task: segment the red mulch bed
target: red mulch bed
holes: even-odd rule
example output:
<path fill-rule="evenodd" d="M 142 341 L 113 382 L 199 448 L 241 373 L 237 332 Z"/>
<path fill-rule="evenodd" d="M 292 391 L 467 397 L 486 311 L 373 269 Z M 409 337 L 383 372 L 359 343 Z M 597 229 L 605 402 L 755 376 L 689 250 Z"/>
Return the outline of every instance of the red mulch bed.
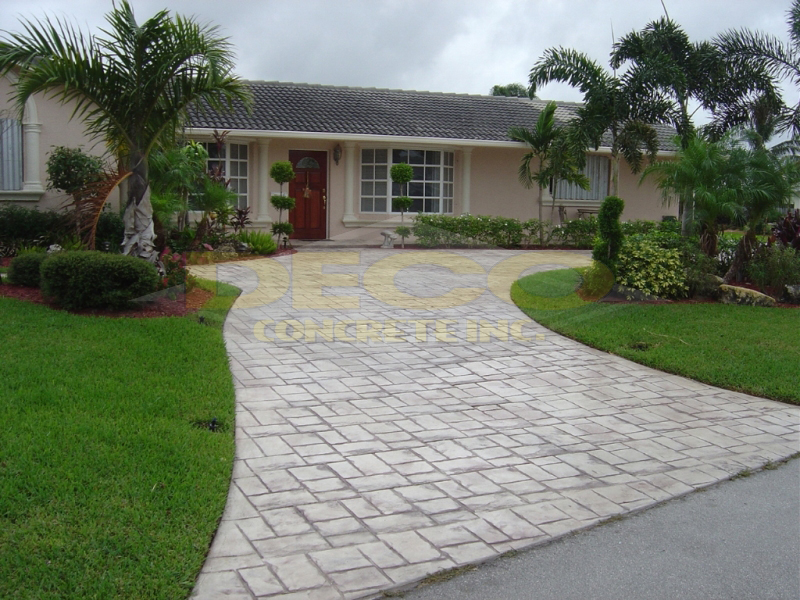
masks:
<path fill-rule="evenodd" d="M 151 302 L 143 303 L 140 307 L 124 310 L 94 309 L 86 309 L 74 311 L 67 311 L 73 314 L 119 318 L 117 317 L 138 318 L 184 316 L 198 311 L 214 294 L 196 286 L 185 295 L 179 295 L 174 301 L 167 298 L 160 298 Z M 45 305 L 57 310 L 61 310 L 57 304 L 44 298 L 40 289 L 3 283 L 0 287 L 0 296 L 15 298 L 24 301 Z"/>

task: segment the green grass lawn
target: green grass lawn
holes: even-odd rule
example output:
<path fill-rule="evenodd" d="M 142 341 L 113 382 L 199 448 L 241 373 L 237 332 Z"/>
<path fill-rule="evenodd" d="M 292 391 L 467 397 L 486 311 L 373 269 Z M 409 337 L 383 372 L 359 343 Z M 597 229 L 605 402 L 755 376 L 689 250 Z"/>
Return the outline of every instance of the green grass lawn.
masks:
<path fill-rule="evenodd" d="M 797 335 L 800 330 L 800 309 L 747 307 L 718 304 L 630 304 L 583 302 L 573 294 L 581 276 L 575 270 L 560 270 L 535 274 L 521 279 L 512 286 L 511 297 L 528 316 L 550 329 L 591 346 L 660 370 L 681 375 L 717 386 L 800 405 L 800 386 L 797 381 L 800 352 Z"/>
<path fill-rule="evenodd" d="M 77 316 L 9 298 L 0 298 L 2 433 L 0 437 L 0 599 L 158 598 L 172 600 L 189 596 L 225 504 L 233 458 L 234 391 L 220 328 L 216 327 L 239 291 L 227 286 L 203 325 L 195 317 L 136 319 Z M 216 434 L 195 424 L 216 417 L 224 428 Z"/>

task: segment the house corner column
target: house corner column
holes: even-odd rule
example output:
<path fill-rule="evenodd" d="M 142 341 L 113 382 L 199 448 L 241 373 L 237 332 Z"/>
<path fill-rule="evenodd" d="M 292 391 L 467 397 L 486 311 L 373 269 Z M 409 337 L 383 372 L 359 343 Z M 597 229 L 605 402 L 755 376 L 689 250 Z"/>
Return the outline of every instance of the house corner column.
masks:
<path fill-rule="evenodd" d="M 472 148 L 465 148 L 462 150 L 461 181 L 462 203 L 461 214 L 469 214 L 471 210 L 471 158 Z"/>
<path fill-rule="evenodd" d="M 23 182 L 23 191 L 29 191 L 42 192 L 44 191 L 40 177 L 40 153 L 39 142 L 42 129 L 42 125 L 38 123 L 23 123 L 22 127 L 24 140 Z"/>
<path fill-rule="evenodd" d="M 270 139 L 258 139 L 258 196 L 257 219 L 258 224 L 263 225 L 267 225 L 271 224 L 271 219 L 269 215 L 269 201 L 270 197 L 269 192 L 269 149 Z"/>
<path fill-rule="evenodd" d="M 342 221 L 346 225 L 356 221 L 354 210 L 355 188 L 355 170 L 357 166 L 356 153 L 356 143 L 351 141 L 344 142 L 344 167 L 345 171 L 344 192 L 344 213 Z"/>

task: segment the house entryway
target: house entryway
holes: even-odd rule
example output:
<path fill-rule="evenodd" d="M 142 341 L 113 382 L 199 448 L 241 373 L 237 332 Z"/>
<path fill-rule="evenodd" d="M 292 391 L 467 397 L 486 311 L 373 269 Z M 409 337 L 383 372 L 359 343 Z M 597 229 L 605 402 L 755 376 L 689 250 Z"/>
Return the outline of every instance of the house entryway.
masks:
<path fill-rule="evenodd" d="M 289 195 L 295 199 L 297 207 L 289 213 L 289 221 L 294 225 L 294 231 L 290 238 L 295 239 L 325 239 L 327 235 L 327 151 L 289 150 L 289 157 L 296 174 L 295 178 L 289 185 Z"/>

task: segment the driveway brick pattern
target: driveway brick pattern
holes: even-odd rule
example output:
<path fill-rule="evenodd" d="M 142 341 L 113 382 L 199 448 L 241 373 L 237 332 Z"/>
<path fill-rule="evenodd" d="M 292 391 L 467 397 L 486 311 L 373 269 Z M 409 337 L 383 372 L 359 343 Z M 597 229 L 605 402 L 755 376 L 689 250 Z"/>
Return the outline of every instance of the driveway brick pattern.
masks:
<path fill-rule="evenodd" d="M 502 334 L 525 316 L 515 307 L 487 290 L 466 304 L 430 309 L 389 306 L 386 295 L 362 284 L 402 251 L 360 250 L 354 257 L 331 251 L 326 273 L 350 274 L 349 287 L 327 287 L 322 294 L 334 297 L 333 308 L 301 308 L 314 302 L 297 278 L 282 296 L 274 290 L 291 281 L 293 261 L 304 253 L 253 262 L 194 268 L 196 273 L 242 286 L 245 292 L 229 315 L 224 333 L 236 386 L 236 457 L 227 506 L 192 598 L 342 599 L 376 597 L 384 590 L 411 584 L 434 572 L 488 560 L 709 485 L 747 468 L 784 458 L 800 450 L 800 408 L 720 389 L 653 370 L 595 350 L 532 324 L 521 325 L 516 336 Z M 455 251 L 450 254 L 482 265 L 483 271 L 455 273 L 439 265 L 412 265 L 392 273 L 391 267 L 383 283 L 395 285 L 399 296 L 435 299 L 456 288 L 486 288 L 497 264 L 511 264 L 518 273 L 524 252 Z M 537 267 L 570 262 L 563 253 L 538 254 L 549 258 Z M 331 337 L 316 334 L 309 322 Z"/>

